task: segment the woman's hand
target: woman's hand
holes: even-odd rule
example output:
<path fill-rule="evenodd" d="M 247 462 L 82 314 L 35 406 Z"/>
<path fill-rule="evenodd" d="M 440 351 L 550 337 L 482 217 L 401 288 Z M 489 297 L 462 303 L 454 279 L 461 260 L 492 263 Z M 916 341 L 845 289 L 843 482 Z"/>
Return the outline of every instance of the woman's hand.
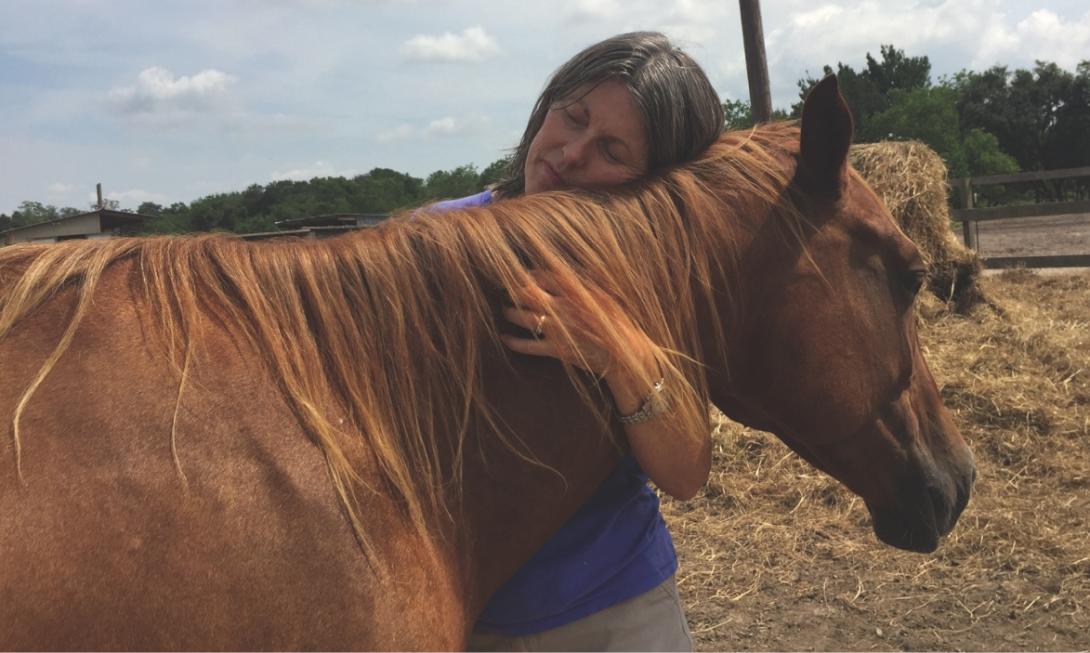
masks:
<path fill-rule="evenodd" d="M 630 414 L 637 411 L 650 390 L 645 382 L 630 377 L 614 366 L 600 336 L 565 296 L 558 284 L 545 272 L 532 273 L 538 286 L 527 288 L 513 298 L 517 306 L 504 308 L 505 319 L 535 334 L 528 339 L 504 334 L 501 338 L 509 349 L 523 354 L 552 357 L 569 363 L 593 374 L 606 382 L 619 414 Z M 647 421 L 625 425 L 625 432 L 633 454 L 641 467 L 658 487 L 675 498 L 686 500 L 693 497 L 707 481 L 711 460 L 711 442 L 709 432 L 696 437 L 678 431 L 678 427 L 668 411 Z M 614 334 L 618 331 L 643 368 L 646 378 L 661 378 L 661 372 L 654 357 L 654 342 L 619 311 L 606 311 L 618 317 L 608 327 Z M 571 335 L 571 344 L 557 337 L 559 326 L 560 321 Z M 591 288 L 600 303 L 613 300 Z"/>
<path fill-rule="evenodd" d="M 534 336 L 526 338 L 505 334 L 500 337 L 509 349 L 524 354 L 556 358 L 604 379 L 608 377 L 611 370 L 611 357 L 600 336 L 548 273 L 531 272 L 537 285 L 525 288 L 513 299 L 516 305 L 503 308 L 503 315 L 508 321 L 531 332 Z M 623 331 L 624 338 L 650 355 L 651 344 L 648 338 L 629 321 L 621 317 L 618 324 L 611 325 L 610 329 Z M 561 330 L 561 323 L 571 336 L 571 341 L 557 337 Z M 611 301 L 600 292 L 599 302 Z"/>

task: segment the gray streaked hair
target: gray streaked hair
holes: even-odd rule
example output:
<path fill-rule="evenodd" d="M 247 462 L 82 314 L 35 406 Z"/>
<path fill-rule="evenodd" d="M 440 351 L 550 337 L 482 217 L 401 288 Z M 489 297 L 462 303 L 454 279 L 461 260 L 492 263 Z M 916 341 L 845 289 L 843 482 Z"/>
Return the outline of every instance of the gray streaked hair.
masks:
<path fill-rule="evenodd" d="M 655 173 L 665 168 L 694 158 L 715 141 L 723 130 L 724 114 L 720 100 L 700 66 L 686 53 L 672 44 L 665 35 L 655 32 L 632 32 L 609 38 L 584 49 L 555 71 L 535 104 L 521 141 L 515 149 L 503 179 L 495 188 L 504 196 L 522 195 L 525 189 L 524 172 L 530 145 L 543 123 L 548 111 L 608 80 L 621 80 L 631 93 L 643 119 L 648 145 L 648 173 Z"/>

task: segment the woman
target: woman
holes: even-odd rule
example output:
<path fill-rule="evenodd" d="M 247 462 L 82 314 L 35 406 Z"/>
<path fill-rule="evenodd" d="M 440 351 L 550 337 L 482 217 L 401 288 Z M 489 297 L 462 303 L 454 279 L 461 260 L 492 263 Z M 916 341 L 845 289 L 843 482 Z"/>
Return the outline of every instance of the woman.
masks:
<path fill-rule="evenodd" d="M 666 493 L 681 499 L 692 498 L 706 481 L 710 465 L 710 437 L 683 437 L 671 430 L 667 408 L 655 400 L 662 384 L 647 389 L 611 369 L 592 329 L 582 323 L 547 277 L 538 276 L 538 284 L 504 312 L 507 319 L 534 334 L 529 338 L 505 336 L 505 345 L 517 353 L 562 359 L 604 379 L 615 402 L 631 449 L 591 499 L 487 604 L 469 646 L 473 650 L 691 650 L 692 644 L 674 582 L 677 559 L 648 478 Z M 611 187 L 694 158 L 718 137 L 724 121 L 721 103 L 700 67 L 660 33 L 638 32 L 614 37 L 584 49 L 555 72 L 536 104 L 505 179 L 494 190 L 433 205 L 436 210 L 481 206 L 499 198 L 562 189 Z M 630 323 L 612 326 L 626 331 L 650 378 L 656 378 L 654 343 Z M 550 338 L 547 311 L 574 333 L 574 349 Z"/>

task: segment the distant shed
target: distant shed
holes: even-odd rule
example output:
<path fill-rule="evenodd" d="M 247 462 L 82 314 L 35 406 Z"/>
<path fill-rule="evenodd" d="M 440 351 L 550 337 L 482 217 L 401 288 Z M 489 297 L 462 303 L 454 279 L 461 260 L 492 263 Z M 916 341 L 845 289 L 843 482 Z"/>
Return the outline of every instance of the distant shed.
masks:
<path fill-rule="evenodd" d="M 0 246 L 24 242 L 34 242 L 47 243 L 73 239 L 87 239 L 108 238 L 133 234 L 139 231 L 145 222 L 150 216 L 107 209 L 100 209 L 90 212 L 0 231 Z"/>
<path fill-rule="evenodd" d="M 388 217 L 387 213 L 337 213 L 282 220 L 274 223 L 280 231 L 242 234 L 242 239 L 255 240 L 291 236 L 307 238 L 319 238 L 331 236 L 358 229 L 372 227 L 380 223 Z"/>

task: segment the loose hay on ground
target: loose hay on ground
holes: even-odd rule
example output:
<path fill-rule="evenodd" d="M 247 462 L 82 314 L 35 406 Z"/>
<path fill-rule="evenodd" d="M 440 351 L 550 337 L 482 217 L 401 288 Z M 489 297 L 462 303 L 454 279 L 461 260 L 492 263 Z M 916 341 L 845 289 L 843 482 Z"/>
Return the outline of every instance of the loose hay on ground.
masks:
<path fill-rule="evenodd" d="M 724 420 L 714 436 L 714 473 L 702 497 L 686 504 L 664 500 L 664 510 L 680 556 L 679 584 L 699 649 L 796 650 L 926 649 L 930 650 L 1086 650 L 1090 645 L 1090 451 L 1090 275 L 1045 277 L 1023 271 L 977 280 L 1004 310 L 998 313 L 981 306 L 967 315 L 954 314 L 934 298 L 924 297 L 919 310 L 922 342 L 945 399 L 976 456 L 979 476 L 969 508 L 936 554 L 925 556 L 898 551 L 876 542 L 863 502 L 801 461 L 773 437 Z"/>

